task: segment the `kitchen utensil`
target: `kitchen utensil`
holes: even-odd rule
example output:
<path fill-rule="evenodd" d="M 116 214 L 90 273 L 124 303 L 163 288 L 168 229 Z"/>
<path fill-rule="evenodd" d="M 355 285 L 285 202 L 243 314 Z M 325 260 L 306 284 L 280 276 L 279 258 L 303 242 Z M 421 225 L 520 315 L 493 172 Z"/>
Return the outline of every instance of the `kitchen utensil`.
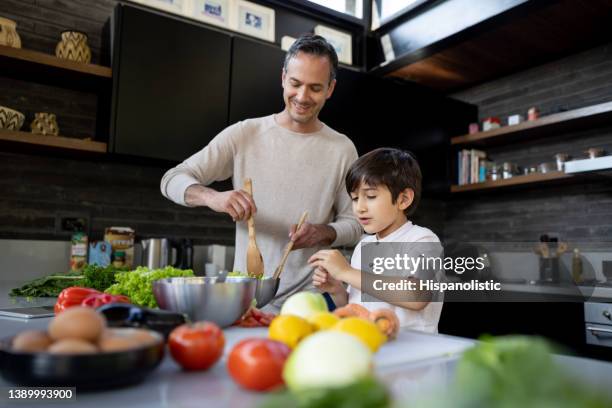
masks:
<path fill-rule="evenodd" d="M 247 311 L 255 296 L 257 278 L 228 276 L 224 282 L 219 282 L 216 277 L 186 277 L 162 279 L 153 282 L 153 294 L 160 308 L 166 310 L 185 314 L 193 321 L 205 320 L 214 322 L 223 328 L 232 324 Z"/>
<path fill-rule="evenodd" d="M 259 308 L 263 307 L 271 301 L 277 293 L 280 281 L 279 277 L 266 277 L 257 281 L 255 297 L 257 304 L 256 306 Z"/>
<path fill-rule="evenodd" d="M 76 354 L 66 355 L 41 352 L 21 352 L 13 351 L 11 347 L 13 337 L 3 338 L 0 342 L 0 372 L 6 380 L 19 386 L 71 387 L 75 387 L 79 390 L 86 389 L 105 389 L 139 382 L 159 365 L 164 355 L 164 339 L 158 332 L 148 332 L 155 338 L 155 342 L 138 348 L 123 351 L 111 352 L 103 352 L 92 354 Z"/>
<path fill-rule="evenodd" d="M 167 238 L 154 238 L 141 241 L 143 252 L 142 259 L 145 266 L 151 269 L 156 269 L 165 267 L 170 265 L 177 268 L 184 269 L 191 269 L 193 265 L 193 247 L 190 240 L 183 240 L 179 242 L 171 240 Z M 172 252 L 176 251 L 173 263 L 172 261 Z"/>
<path fill-rule="evenodd" d="M 539 172 L 545 174 L 545 173 L 549 173 L 557 170 L 557 164 L 552 162 L 545 162 L 547 163 L 543 163 L 539 164 L 538 168 Z"/>
<path fill-rule="evenodd" d="M 254 220 L 252 215 L 247 219 L 248 227 L 248 232 L 249 240 L 247 250 L 247 270 L 248 274 L 256 277 L 263 276 L 264 272 L 264 265 L 262 256 L 256 242 L 256 236 Z M 244 182 L 244 188 L 249 195 L 253 196 L 252 187 L 252 180 L 248 177 Z"/>
<path fill-rule="evenodd" d="M 558 153 L 554 155 L 555 161 L 556 159 L 557 170 L 559 171 L 563 171 L 564 169 L 564 163 L 570 159 L 570 155 L 563 153 Z"/>
<path fill-rule="evenodd" d="M 121 327 L 146 328 L 158 332 L 167 338 L 173 329 L 189 321 L 188 317 L 184 314 L 157 309 L 152 309 L 131 304 L 125 303 L 112 303 L 98 307 L 97 311 L 103 314 L 106 318 L 109 327 Z"/>
<path fill-rule="evenodd" d="M 585 152 L 586 155 L 587 153 L 588 158 L 593 159 L 598 157 L 602 157 L 604 154 L 604 149 L 600 148 L 588 148 Z"/>
<path fill-rule="evenodd" d="M 283 256 L 279 265 L 276 269 L 273 275 L 273 279 L 279 278 L 289 254 L 293 247 L 294 243 L 291 239 L 285 248 Z M 305 211 L 302 215 L 296 227 L 297 232 L 303 224 L 309 212 Z"/>

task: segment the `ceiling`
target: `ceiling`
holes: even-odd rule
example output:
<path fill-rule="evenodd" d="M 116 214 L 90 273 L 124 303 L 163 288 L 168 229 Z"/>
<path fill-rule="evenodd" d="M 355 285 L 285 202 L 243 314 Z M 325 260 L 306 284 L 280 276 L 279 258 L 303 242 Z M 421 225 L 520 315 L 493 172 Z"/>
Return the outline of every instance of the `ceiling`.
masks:
<path fill-rule="evenodd" d="M 521 15 L 515 15 L 482 30 L 419 60 L 397 68 L 386 75 L 404 78 L 447 92 L 457 91 L 493 79 L 612 41 L 612 0 L 563 0 L 552 2 L 546 2 L 544 7 L 531 8 Z"/>

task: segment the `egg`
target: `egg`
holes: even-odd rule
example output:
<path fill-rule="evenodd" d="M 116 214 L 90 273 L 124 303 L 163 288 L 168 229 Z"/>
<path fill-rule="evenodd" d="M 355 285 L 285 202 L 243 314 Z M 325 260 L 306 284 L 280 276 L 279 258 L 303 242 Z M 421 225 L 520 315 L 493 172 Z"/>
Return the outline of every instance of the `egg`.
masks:
<path fill-rule="evenodd" d="M 96 346 L 84 340 L 75 338 L 67 338 L 54 342 L 49 348 L 47 352 L 55 354 L 85 354 L 96 353 L 98 350 Z"/>
<path fill-rule="evenodd" d="M 46 350 L 52 342 L 51 338 L 44 331 L 28 330 L 18 334 L 13 340 L 12 344 L 12 348 L 14 351 L 25 352 L 38 352 Z"/>
<path fill-rule="evenodd" d="M 98 344 L 100 349 L 107 352 L 120 351 L 142 347 L 151 344 L 157 340 L 157 338 L 146 330 L 130 328 L 120 328 L 118 329 L 109 329 L 104 332 Z"/>
<path fill-rule="evenodd" d="M 79 339 L 95 343 L 100 337 L 106 326 L 106 320 L 103 315 L 99 314 L 93 309 L 86 307 L 76 306 L 67 309 L 55 317 L 49 325 L 48 330 L 49 335 L 53 340 L 72 339 Z"/>

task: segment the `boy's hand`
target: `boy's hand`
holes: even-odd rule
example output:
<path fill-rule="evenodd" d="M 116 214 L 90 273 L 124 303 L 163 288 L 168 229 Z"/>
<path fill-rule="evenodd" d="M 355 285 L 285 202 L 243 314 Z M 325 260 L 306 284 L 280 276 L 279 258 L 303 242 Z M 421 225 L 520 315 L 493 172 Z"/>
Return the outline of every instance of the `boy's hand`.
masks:
<path fill-rule="evenodd" d="M 329 275 L 327 271 L 321 268 L 317 268 L 314 272 L 312 278 L 313 286 L 317 287 L 320 291 L 325 292 L 332 294 L 337 293 L 341 291 L 345 291 L 344 287 L 341 281 L 335 279 Z"/>
<path fill-rule="evenodd" d="M 339 250 L 320 250 L 309 258 L 308 262 L 310 266 L 325 269 L 333 279 L 342 280 L 342 274 L 351 269 L 348 262 Z"/>

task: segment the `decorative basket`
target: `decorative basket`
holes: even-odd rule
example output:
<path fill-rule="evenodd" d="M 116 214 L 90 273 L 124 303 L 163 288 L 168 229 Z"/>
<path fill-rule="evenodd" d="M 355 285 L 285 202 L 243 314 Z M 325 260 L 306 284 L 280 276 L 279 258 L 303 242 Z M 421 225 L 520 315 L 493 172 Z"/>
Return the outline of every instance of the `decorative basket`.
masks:
<path fill-rule="evenodd" d="M 56 115 L 51 113 L 35 113 L 35 119 L 32 121 L 31 126 L 32 133 L 36 134 L 52 136 L 59 136 L 59 129 L 56 118 Z"/>
<path fill-rule="evenodd" d="M 61 41 L 57 44 L 55 53 L 57 57 L 60 58 L 83 63 L 90 63 L 91 59 L 91 51 L 87 43 L 87 34 L 77 31 L 68 30 L 61 33 Z"/>
<path fill-rule="evenodd" d="M 17 131 L 21 129 L 25 119 L 25 115 L 15 110 L 2 106 L 0 106 L 0 129 L 4 129 Z"/>
<path fill-rule="evenodd" d="M 16 30 L 16 22 L 12 20 L 6 18 L 0 17 L 0 45 L 8 46 L 16 48 L 21 48 L 21 40 Z"/>

